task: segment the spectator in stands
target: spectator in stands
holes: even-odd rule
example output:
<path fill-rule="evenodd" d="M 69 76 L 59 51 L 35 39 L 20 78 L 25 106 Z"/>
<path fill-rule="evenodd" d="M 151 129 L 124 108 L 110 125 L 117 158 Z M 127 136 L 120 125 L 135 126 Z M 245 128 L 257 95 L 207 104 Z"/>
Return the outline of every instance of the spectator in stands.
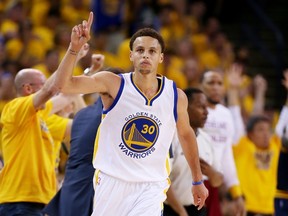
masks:
<path fill-rule="evenodd" d="M 20 70 L 15 77 L 15 85 L 17 93 L 19 97 L 11 101 L 4 107 L 1 118 L 1 122 L 3 126 L 2 133 L 2 144 L 3 150 L 4 166 L 0 174 L 0 216 L 8 216 L 17 214 L 42 215 L 41 210 L 50 200 L 56 192 L 56 176 L 55 176 L 53 139 L 49 131 L 45 122 L 49 115 L 56 112 L 71 101 L 69 96 L 59 95 L 53 97 L 64 85 L 52 75 L 47 81 L 45 77 L 40 71 L 28 68 Z M 58 67 L 57 71 L 68 70 L 73 71 L 74 64 L 71 65 L 71 56 L 76 54 L 69 46 L 65 56 Z M 76 42 L 80 49 L 84 44 L 80 39 L 80 42 L 74 40 L 75 41 L 71 41 L 71 47 Z"/>
<path fill-rule="evenodd" d="M 233 147 L 234 157 L 241 188 L 243 192 L 247 212 L 247 216 L 257 216 L 259 215 L 270 216 L 274 215 L 274 207 L 273 202 L 275 194 L 278 158 L 281 144 L 279 136 L 271 133 L 272 129 L 270 119 L 262 114 L 255 115 L 250 117 L 246 125 L 246 131 L 244 131 L 244 125 L 240 109 L 239 90 L 242 82 L 241 77 L 242 69 L 236 65 L 230 69 L 231 70 L 229 74 L 228 101 L 233 118 L 237 129 L 237 137 L 235 145 Z M 264 107 L 265 101 L 260 100 L 261 107 Z M 259 87 L 259 91 L 265 95 L 265 91 L 262 91 L 260 84 Z M 283 124 L 277 126 L 282 128 L 283 132 Z M 254 102 L 257 104 L 258 100 Z"/>
<path fill-rule="evenodd" d="M 223 181 L 223 176 L 220 171 L 220 163 L 219 158 L 215 155 L 216 153 L 213 149 L 211 141 L 211 137 L 202 130 L 208 115 L 207 106 L 207 98 L 201 90 L 193 88 L 184 89 L 184 91 L 188 99 L 188 110 L 190 123 L 196 134 L 199 153 L 201 169 L 202 173 L 204 174 L 203 179 L 208 180 L 213 187 L 219 187 Z M 192 177 L 189 172 L 189 167 L 183 153 L 183 151 L 179 143 L 177 136 L 176 135 L 172 145 L 172 151 L 171 166 L 172 170 L 170 175 L 171 185 L 167 193 L 167 197 L 168 205 L 164 205 L 164 216 L 185 215 L 196 216 L 207 215 L 205 207 L 199 210 L 195 207 L 193 197 L 187 188 L 191 187 Z"/>
<path fill-rule="evenodd" d="M 262 116 L 251 116 L 247 123 L 247 136 L 243 136 L 233 148 L 233 150 L 235 157 L 235 161 L 241 186 L 245 200 L 245 203 L 247 211 L 247 216 L 254 216 L 259 215 L 272 216 L 274 212 L 273 200 L 275 195 L 277 168 L 280 146 L 281 146 L 279 137 L 275 136 L 271 136 L 270 132 L 271 130 L 271 124 L 269 118 Z"/>
<path fill-rule="evenodd" d="M 212 139 L 213 145 L 212 145 L 215 152 L 221 162 L 221 169 L 223 170 L 224 182 L 234 200 L 236 211 L 233 215 L 245 215 L 245 208 L 244 203 L 235 165 L 232 149 L 232 145 L 234 141 L 235 132 L 233 119 L 229 110 L 222 104 L 224 97 L 223 75 L 219 72 L 213 71 L 206 71 L 203 75 L 201 82 L 202 89 L 207 97 L 208 103 L 208 117 L 203 130 L 208 133 Z M 209 196 L 206 203 L 207 204 L 208 214 L 212 216 L 221 215 L 219 196 L 218 189 L 207 184 L 209 191 Z"/>

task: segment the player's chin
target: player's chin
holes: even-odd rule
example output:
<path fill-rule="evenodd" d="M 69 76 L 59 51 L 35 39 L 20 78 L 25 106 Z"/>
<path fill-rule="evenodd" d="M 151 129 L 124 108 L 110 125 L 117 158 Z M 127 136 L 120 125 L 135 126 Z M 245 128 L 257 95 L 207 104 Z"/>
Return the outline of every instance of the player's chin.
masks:
<path fill-rule="evenodd" d="M 151 70 L 149 69 L 141 69 L 138 71 L 142 74 L 150 74 L 151 72 Z"/>

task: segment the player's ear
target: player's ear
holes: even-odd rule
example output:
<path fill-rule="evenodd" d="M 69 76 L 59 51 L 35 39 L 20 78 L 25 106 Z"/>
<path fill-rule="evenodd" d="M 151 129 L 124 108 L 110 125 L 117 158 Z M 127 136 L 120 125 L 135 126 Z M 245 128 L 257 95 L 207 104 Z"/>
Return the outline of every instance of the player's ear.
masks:
<path fill-rule="evenodd" d="M 162 63 L 164 59 L 164 53 L 162 53 L 161 52 L 160 57 L 159 63 Z"/>
<path fill-rule="evenodd" d="M 132 63 L 133 62 L 132 51 L 130 49 L 129 58 Z"/>

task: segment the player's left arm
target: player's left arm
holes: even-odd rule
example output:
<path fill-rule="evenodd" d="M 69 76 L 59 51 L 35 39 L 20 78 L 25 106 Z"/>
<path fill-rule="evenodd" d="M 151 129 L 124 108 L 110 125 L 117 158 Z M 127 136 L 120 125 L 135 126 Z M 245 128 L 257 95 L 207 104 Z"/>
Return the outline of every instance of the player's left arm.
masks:
<path fill-rule="evenodd" d="M 186 96 L 182 90 L 177 89 L 178 94 L 177 109 L 177 125 L 176 123 L 178 136 L 180 142 L 186 159 L 189 165 L 192 175 L 192 179 L 191 186 L 193 182 L 199 183 L 192 187 L 192 194 L 194 199 L 194 203 L 200 210 L 204 205 L 206 199 L 208 195 L 208 191 L 202 181 L 203 178 L 200 167 L 200 163 L 197 144 L 196 137 L 194 131 L 190 125 L 189 118 L 187 110 L 188 104 L 188 100 Z"/>

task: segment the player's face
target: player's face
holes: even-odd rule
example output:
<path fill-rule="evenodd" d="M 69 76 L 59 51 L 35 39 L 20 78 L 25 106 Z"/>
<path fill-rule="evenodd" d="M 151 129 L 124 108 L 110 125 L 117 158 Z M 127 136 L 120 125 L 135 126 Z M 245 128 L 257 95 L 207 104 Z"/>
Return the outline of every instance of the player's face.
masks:
<path fill-rule="evenodd" d="M 206 123 L 208 113 L 207 106 L 207 101 L 206 96 L 202 93 L 196 93 L 198 94 L 194 94 L 193 99 L 190 103 L 189 101 L 188 110 L 189 117 L 190 123 L 190 125 L 194 128 L 200 128 L 204 127 L 205 121 Z"/>
<path fill-rule="evenodd" d="M 144 37 L 139 37 L 135 40 L 133 45 L 133 49 L 130 53 L 130 59 L 133 63 L 135 71 L 143 74 L 147 74 L 152 72 L 157 73 L 157 68 L 159 63 L 162 63 L 163 59 L 163 53 L 161 53 L 161 47 L 157 39 L 147 36 L 142 36 Z"/>
<path fill-rule="evenodd" d="M 220 103 L 223 98 L 224 92 L 223 78 L 222 77 L 220 73 L 211 71 L 205 74 L 202 83 L 202 89 L 205 94 L 206 95 L 209 102 L 215 104 Z"/>

